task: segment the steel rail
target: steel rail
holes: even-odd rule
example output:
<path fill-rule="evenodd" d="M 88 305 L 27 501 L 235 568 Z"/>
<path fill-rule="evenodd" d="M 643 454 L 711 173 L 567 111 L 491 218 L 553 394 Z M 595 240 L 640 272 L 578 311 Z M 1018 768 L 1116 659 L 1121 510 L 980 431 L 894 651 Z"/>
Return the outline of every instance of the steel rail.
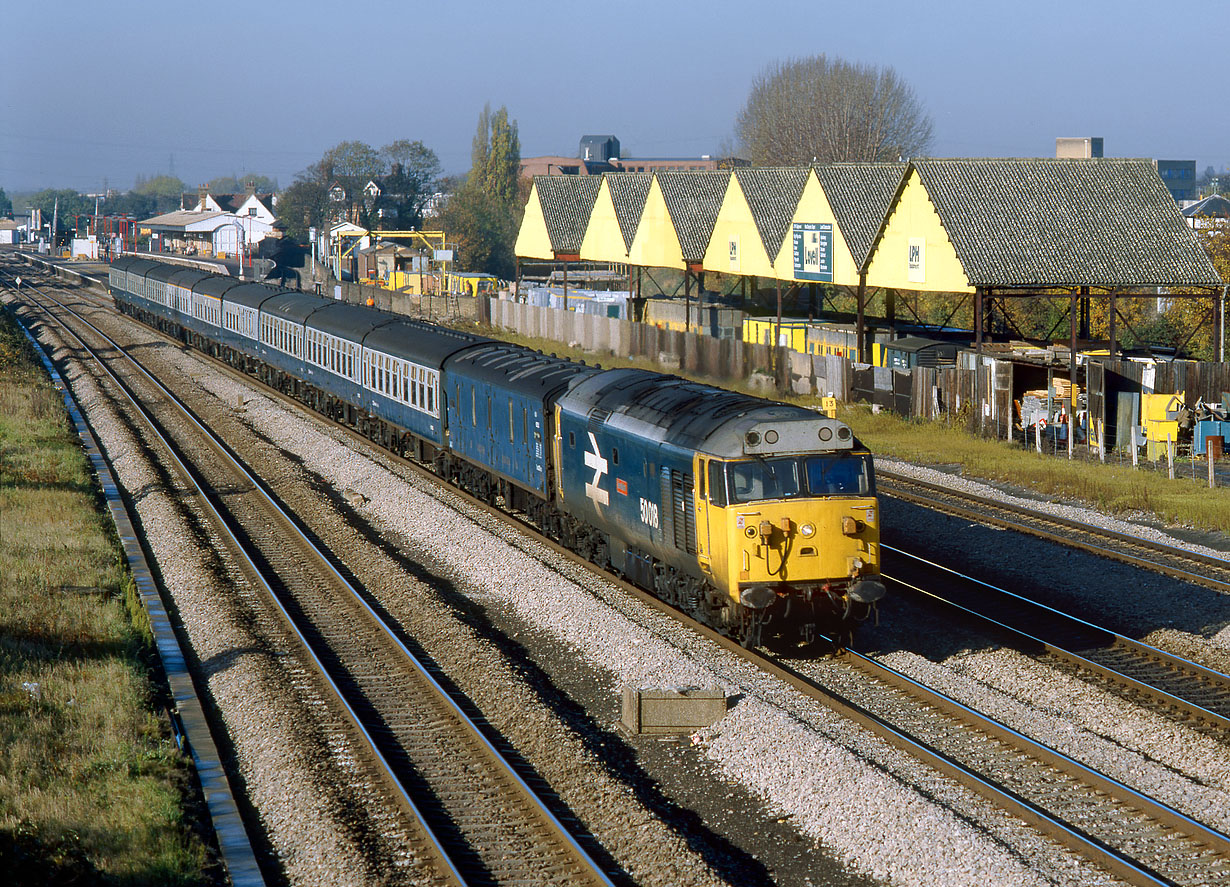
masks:
<path fill-rule="evenodd" d="M 1156 684 L 1143 681 L 1064 645 L 1059 641 L 1040 636 L 1018 624 L 1009 623 L 955 600 L 955 595 L 920 586 L 904 578 L 885 573 L 884 578 L 900 588 L 966 614 L 1026 641 L 1036 644 L 1065 661 L 1154 698 L 1158 702 L 1178 709 L 1213 726 L 1230 730 L 1230 708 L 1225 712 L 1215 711 L 1189 698 L 1177 695 Z M 1116 647 L 1142 661 L 1158 663 L 1194 682 L 1217 688 L 1225 698 L 1230 699 L 1230 676 L 1093 623 L 929 560 L 887 545 L 882 545 L 882 549 L 924 565 L 929 569 L 943 573 L 961 583 L 973 585 L 998 598 L 1006 598 L 1013 604 L 1070 628 L 1084 629 L 1104 641 L 1107 648 Z"/>
<path fill-rule="evenodd" d="M 33 347 L 61 396 L 106 500 L 129 570 L 148 618 L 158 656 L 174 701 L 170 723 L 180 750 L 188 753 L 198 778 L 226 875 L 233 887 L 261 887 L 265 882 L 247 830 L 235 799 L 237 795 L 223 765 L 204 706 L 139 537 L 112 470 L 72 392 L 59 373 L 46 350 L 14 312 L 17 325 Z"/>
<path fill-rule="evenodd" d="M 985 508 L 1017 515 L 1028 520 L 1049 524 L 1104 540 L 1147 550 L 1193 564 L 1209 567 L 1230 576 L 1230 558 L 1219 558 L 1063 517 L 1031 510 L 1025 507 L 966 492 L 956 492 L 941 486 L 876 468 L 878 492 L 896 498 L 973 521 L 1023 533 L 1108 558 L 1225 592 L 1230 593 L 1230 582 L 1133 554 L 1123 550 L 1087 542 L 1034 525 L 1004 518 L 955 503 L 952 499 L 966 500 Z M 904 486 L 917 486 L 940 496 L 924 495 L 908 491 Z M 886 479 L 892 483 L 882 483 Z"/>
<path fill-rule="evenodd" d="M 473 737 L 505 772 L 505 777 L 517 787 L 542 821 L 557 832 L 576 860 L 586 869 L 586 878 L 598 884 L 611 885 L 611 881 L 601 868 L 462 708 L 334 564 L 331 558 L 317 546 L 295 517 L 287 512 L 261 481 L 250 472 L 230 447 L 202 423 L 177 397 L 106 334 L 51 296 L 47 296 L 92 329 L 126 359 L 173 403 L 189 421 L 254 489 L 300 538 L 298 543 L 314 550 L 335 581 L 345 587 L 419 674 L 440 696 L 456 719 L 472 732 Z M 175 447 L 157 428 L 157 423 L 119 379 L 107 368 L 108 375 L 132 397 L 134 404 L 152 426 L 161 443 L 170 451 L 178 466 L 196 485 L 215 519 L 225 527 L 266 592 L 276 604 L 308 652 L 322 677 L 338 697 L 372 754 L 420 825 L 436 846 L 443 862 L 457 883 L 464 884 L 464 878 L 406 789 L 396 777 L 391 766 L 357 713 L 339 689 L 311 643 L 302 632 L 268 579 L 252 559 L 246 547 L 240 544 L 227 519 L 194 471 L 180 457 Z M 101 358 L 70 331 L 85 350 L 101 362 Z"/>
<path fill-rule="evenodd" d="M 393 459 L 418 475 L 440 485 L 475 508 L 502 519 L 560 557 L 591 570 L 636 599 L 778 679 L 901 750 L 931 766 L 984 799 L 1013 814 L 1051 838 L 1077 852 L 1131 884 L 1150 887 L 1175 883 L 1127 854 L 1073 826 L 1005 786 L 995 783 L 943 752 L 899 730 L 879 716 L 798 672 L 785 662 L 744 648 L 737 642 L 700 623 L 647 592 L 597 569 L 574 553 L 541 534 L 532 525 L 457 488 L 447 485 L 429 469 L 394 454 Z M 1224 858 L 1230 858 L 1230 838 L 1126 786 L 1123 794 L 1153 807 L 1159 816 L 1181 825 L 1187 825 Z M 307 406 L 264 385 L 260 390 L 304 415 L 322 422 L 328 421 Z M 891 683 L 896 672 L 868 658 L 848 651 L 841 655 L 863 664 Z M 387 457 L 389 452 L 354 429 L 331 420 L 327 423 Z M 1074 761 L 1075 768 L 1098 780 L 1106 794 L 1113 794 L 1120 783 Z M 899 675 L 902 684 L 930 693 L 937 709 L 946 697 L 903 675 Z M 997 723 L 954 700 L 952 705 L 991 726 Z M 251 378 L 214 359 L 210 362 L 236 378 L 251 382 Z M 1022 735 L 1022 739 L 1060 760 L 1063 756 Z M 1020 735 L 1004 725 L 1005 736 Z"/>

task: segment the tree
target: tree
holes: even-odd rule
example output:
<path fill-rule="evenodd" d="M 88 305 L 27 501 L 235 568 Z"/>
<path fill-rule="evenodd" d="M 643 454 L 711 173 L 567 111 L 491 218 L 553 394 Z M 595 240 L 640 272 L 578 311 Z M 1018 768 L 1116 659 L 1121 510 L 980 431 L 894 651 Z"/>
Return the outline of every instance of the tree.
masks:
<path fill-rule="evenodd" d="M 269 177 L 258 175 L 246 175 L 241 178 L 233 174 L 213 178 L 204 185 L 205 189 L 212 194 L 235 194 L 244 193 L 250 182 L 257 193 L 270 193 L 278 190 L 277 181 Z"/>
<path fill-rule="evenodd" d="M 328 185 L 311 178 L 297 177 L 295 183 L 280 194 L 278 206 L 278 217 L 286 226 L 286 236 L 300 242 L 306 242 L 311 228 L 321 228 L 326 221 L 329 207 Z"/>
<path fill-rule="evenodd" d="M 12 202 L 5 192 L 3 188 L 0 188 L 0 217 L 8 216 L 12 216 Z"/>
<path fill-rule="evenodd" d="M 399 230 L 421 227 L 424 207 L 435 190 L 441 170 L 437 155 L 420 141 L 400 139 L 380 149 L 379 155 L 387 170 L 383 181 L 382 194 L 375 206 L 386 211 L 388 220 Z"/>
<path fill-rule="evenodd" d="M 930 146 L 933 125 L 911 87 L 889 67 L 880 68 L 820 55 L 768 65 L 754 80 L 747 100 L 736 121 L 736 134 L 745 156 L 758 165 L 790 165 L 847 161 L 892 161 L 921 154 Z"/>
<path fill-rule="evenodd" d="M 153 199 L 155 214 L 170 212 L 180 208 L 183 195 L 186 189 L 186 185 L 176 177 L 165 175 L 159 175 L 149 179 L 139 179 L 132 192 L 136 194 Z"/>
<path fill-rule="evenodd" d="M 458 267 L 462 270 L 482 270 L 508 280 L 515 275 L 515 259 L 513 249 L 525 202 L 525 187 L 519 179 L 520 149 L 516 122 L 509 120 L 506 108 L 502 107 L 493 114 L 488 104 L 480 114 L 472 152 L 472 167 L 464 182 L 452 195 L 439 216 L 441 227 L 448 233 L 458 252 Z"/>

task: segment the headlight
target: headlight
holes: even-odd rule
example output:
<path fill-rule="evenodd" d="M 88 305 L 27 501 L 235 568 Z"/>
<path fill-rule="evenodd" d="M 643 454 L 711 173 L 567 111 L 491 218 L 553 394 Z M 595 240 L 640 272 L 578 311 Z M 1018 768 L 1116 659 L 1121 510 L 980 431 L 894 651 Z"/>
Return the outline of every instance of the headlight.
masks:
<path fill-rule="evenodd" d="M 799 531 L 802 536 L 806 538 L 809 538 L 815 534 L 815 526 L 809 523 L 805 523 L 800 526 Z"/>

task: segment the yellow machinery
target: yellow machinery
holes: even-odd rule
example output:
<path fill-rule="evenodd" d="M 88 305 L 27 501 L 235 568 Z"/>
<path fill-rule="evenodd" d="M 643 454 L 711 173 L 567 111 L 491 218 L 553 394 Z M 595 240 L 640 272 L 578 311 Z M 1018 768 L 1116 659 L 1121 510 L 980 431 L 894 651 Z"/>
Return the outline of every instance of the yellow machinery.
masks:
<path fill-rule="evenodd" d="M 1154 461 L 1165 458 L 1168 441 L 1178 441 L 1180 414 L 1185 408 L 1185 397 L 1180 394 L 1159 394 L 1143 393 L 1141 397 L 1141 410 L 1146 442 L 1146 455 L 1149 460 Z"/>

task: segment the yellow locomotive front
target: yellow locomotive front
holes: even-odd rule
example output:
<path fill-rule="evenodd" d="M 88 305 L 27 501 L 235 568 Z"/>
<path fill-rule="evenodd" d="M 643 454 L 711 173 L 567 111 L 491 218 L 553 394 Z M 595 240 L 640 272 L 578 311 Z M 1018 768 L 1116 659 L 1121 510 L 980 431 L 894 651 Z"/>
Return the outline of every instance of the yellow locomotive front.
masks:
<path fill-rule="evenodd" d="M 740 614 L 741 633 L 757 644 L 763 628 L 782 638 L 810 643 L 820 633 L 845 643 L 854 625 L 869 615 L 886 591 L 880 579 L 879 522 L 872 459 L 845 424 L 831 418 L 806 421 L 759 423 L 743 430 L 740 458 L 717 458 L 699 453 L 696 458 L 698 532 L 701 564 L 715 586 L 727 595 L 731 612 Z"/>

